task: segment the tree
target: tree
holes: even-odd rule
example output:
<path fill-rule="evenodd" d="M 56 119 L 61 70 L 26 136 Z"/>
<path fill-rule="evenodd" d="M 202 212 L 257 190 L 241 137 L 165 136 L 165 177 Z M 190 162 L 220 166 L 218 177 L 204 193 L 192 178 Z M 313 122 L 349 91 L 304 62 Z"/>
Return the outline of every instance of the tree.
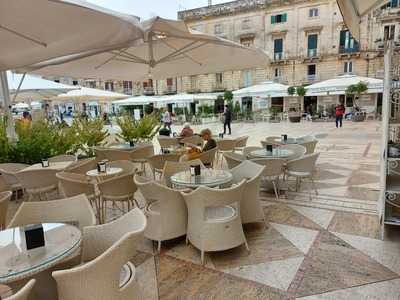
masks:
<path fill-rule="evenodd" d="M 224 94 L 224 100 L 228 101 L 229 102 L 233 100 L 233 93 L 230 91 L 225 91 Z"/>
<path fill-rule="evenodd" d="M 346 90 L 346 96 L 355 96 L 354 102 L 354 106 L 358 108 L 357 101 L 360 98 L 361 94 L 365 93 L 368 89 L 368 87 L 366 83 L 361 81 L 359 83 L 348 86 Z"/>
<path fill-rule="evenodd" d="M 288 87 L 287 91 L 290 96 L 293 96 L 296 92 L 296 87 L 292 86 Z"/>

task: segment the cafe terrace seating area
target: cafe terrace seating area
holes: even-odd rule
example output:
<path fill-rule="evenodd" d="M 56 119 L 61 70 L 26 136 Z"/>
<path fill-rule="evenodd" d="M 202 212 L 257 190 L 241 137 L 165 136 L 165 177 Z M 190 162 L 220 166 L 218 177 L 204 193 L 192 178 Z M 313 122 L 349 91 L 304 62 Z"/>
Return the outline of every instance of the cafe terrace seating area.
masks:
<path fill-rule="evenodd" d="M 248 136 L 228 137 L 214 137 L 218 147 L 208 151 L 191 160 L 187 157 L 187 146 L 202 146 L 203 140 L 197 136 L 188 139 L 157 137 L 153 143 L 129 144 L 110 144 L 95 149 L 96 157 L 80 160 L 68 155 L 52 157 L 34 165 L 0 164 L 1 179 L 0 208 L 0 252 L 0 290 L 4 299 L 293 299 L 316 294 L 398 277 L 396 273 L 345 243 L 347 235 L 336 236 L 326 231 L 327 225 L 323 220 L 331 211 L 310 207 L 316 216 L 307 215 L 307 209 L 284 203 L 290 200 L 293 193 L 303 193 L 310 202 L 319 195 L 315 174 L 320 173 L 318 161 L 320 156 L 318 135 L 311 134 L 304 136 L 267 136 L 259 141 L 259 145 L 248 145 Z M 46 246 L 28 250 L 26 230 L 33 224 L 42 224 Z M 358 262 L 344 267 L 343 260 L 329 261 L 331 255 L 348 256 Z M 321 269 L 321 257 L 330 266 L 327 271 Z M 325 282 L 315 283 L 316 279 L 326 275 Z M 332 248 L 327 253 L 321 244 Z M 352 279 L 348 282 L 340 281 L 347 276 Z M 314 275 L 308 264 L 314 264 Z"/>

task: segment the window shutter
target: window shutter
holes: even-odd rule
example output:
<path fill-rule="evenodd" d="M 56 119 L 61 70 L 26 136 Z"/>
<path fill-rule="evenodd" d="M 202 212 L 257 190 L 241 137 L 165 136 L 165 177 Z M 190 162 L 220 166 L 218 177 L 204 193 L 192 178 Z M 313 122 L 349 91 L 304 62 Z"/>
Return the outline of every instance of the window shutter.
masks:
<path fill-rule="evenodd" d="M 287 22 L 287 13 L 284 13 L 282 16 L 282 20 L 283 24 L 285 22 Z"/>
<path fill-rule="evenodd" d="M 271 24 L 275 24 L 276 22 L 276 17 L 275 16 L 271 16 Z"/>

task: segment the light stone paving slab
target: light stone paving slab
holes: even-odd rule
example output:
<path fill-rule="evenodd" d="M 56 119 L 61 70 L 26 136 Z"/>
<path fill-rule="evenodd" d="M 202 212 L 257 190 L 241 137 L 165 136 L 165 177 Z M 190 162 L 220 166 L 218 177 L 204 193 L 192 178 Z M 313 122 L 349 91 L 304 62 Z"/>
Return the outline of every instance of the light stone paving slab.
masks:
<path fill-rule="evenodd" d="M 327 210 L 315 208 L 292 205 L 288 205 L 293 209 L 294 209 L 303 215 L 319 225 L 325 229 L 327 229 L 333 217 L 335 212 Z"/>

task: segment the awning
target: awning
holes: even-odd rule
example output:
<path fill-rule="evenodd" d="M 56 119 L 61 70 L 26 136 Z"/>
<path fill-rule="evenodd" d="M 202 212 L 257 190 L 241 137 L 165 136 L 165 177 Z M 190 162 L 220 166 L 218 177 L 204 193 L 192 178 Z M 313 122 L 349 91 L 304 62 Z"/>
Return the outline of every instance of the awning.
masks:
<path fill-rule="evenodd" d="M 363 77 L 354 75 L 343 75 L 338 77 L 320 82 L 306 87 L 307 92 L 307 96 L 315 96 L 338 95 L 344 95 L 348 86 L 360 83 L 358 82 L 363 82 L 368 85 L 368 90 L 366 93 L 383 93 L 383 80 L 374 78 Z"/>
<path fill-rule="evenodd" d="M 103 101 L 121 99 L 128 98 L 128 95 L 114 92 L 103 90 L 91 88 L 77 86 L 78 89 L 70 91 L 64 94 L 61 94 L 52 99 L 55 101 L 60 101 L 64 102 L 71 101 L 85 101 L 94 100 Z"/>
<path fill-rule="evenodd" d="M 260 97 L 264 98 L 277 97 L 283 97 L 288 96 L 288 92 L 287 91 L 289 87 L 289 86 L 273 82 L 274 81 L 267 81 L 260 84 L 255 85 L 245 88 L 237 90 L 233 92 L 234 97 Z"/>
<path fill-rule="evenodd" d="M 384 0 L 337 0 L 338 5 L 340 9 L 346 25 L 349 29 L 353 37 L 358 41 L 360 41 L 360 28 L 361 18 L 368 13 L 373 9 L 379 5 L 384 4 Z"/>

